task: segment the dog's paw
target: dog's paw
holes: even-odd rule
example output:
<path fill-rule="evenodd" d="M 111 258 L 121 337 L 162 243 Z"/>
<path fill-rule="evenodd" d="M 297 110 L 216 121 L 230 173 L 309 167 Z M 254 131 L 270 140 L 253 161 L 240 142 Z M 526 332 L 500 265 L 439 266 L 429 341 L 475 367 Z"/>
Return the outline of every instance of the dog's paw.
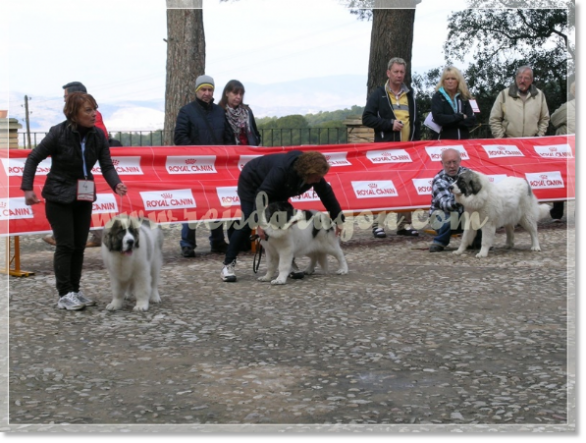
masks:
<path fill-rule="evenodd" d="M 336 271 L 336 274 L 340 275 L 344 275 L 348 274 L 348 269 L 346 268 L 341 268 Z"/>
<path fill-rule="evenodd" d="M 315 271 L 315 268 L 307 267 L 307 268 L 303 270 L 304 274 L 309 275 L 313 275 Z"/>
<path fill-rule="evenodd" d="M 540 252 L 541 250 L 542 249 L 538 246 L 534 247 L 531 247 L 531 251 Z"/>
<path fill-rule="evenodd" d="M 158 291 L 156 291 L 151 294 L 149 301 L 153 303 L 161 303 L 161 299 L 159 294 Z"/>
<path fill-rule="evenodd" d="M 460 255 L 465 251 L 459 249 L 457 250 L 452 252 L 453 254 Z"/>
<path fill-rule="evenodd" d="M 134 306 L 133 311 L 141 312 L 146 311 L 148 310 L 149 306 L 148 302 L 144 303 L 140 303 L 136 302 L 138 303 Z"/>
<path fill-rule="evenodd" d="M 477 258 L 483 258 L 487 257 L 488 253 L 486 252 L 482 252 L 482 251 L 478 253 L 474 256 Z"/>
<path fill-rule="evenodd" d="M 109 311 L 116 310 L 117 310 L 121 308 L 122 307 L 122 303 L 118 303 L 113 301 L 107 305 L 106 306 L 106 310 L 111 310 Z"/>
<path fill-rule="evenodd" d="M 275 279 L 271 281 L 272 286 L 273 285 L 282 285 L 286 284 L 286 280 Z"/>
<path fill-rule="evenodd" d="M 271 281 L 272 276 L 270 276 L 264 275 L 266 276 L 258 277 L 257 279 L 258 281 L 265 282 Z"/>

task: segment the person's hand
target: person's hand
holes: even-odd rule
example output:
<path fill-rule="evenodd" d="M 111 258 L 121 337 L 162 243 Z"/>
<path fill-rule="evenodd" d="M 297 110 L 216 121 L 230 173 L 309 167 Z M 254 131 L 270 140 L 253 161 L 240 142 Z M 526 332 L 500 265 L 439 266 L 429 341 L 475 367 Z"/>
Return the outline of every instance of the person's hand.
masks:
<path fill-rule="evenodd" d="M 126 195 L 127 191 L 127 187 L 123 183 L 119 183 L 116 187 L 115 190 L 116 194 L 122 196 Z"/>
<path fill-rule="evenodd" d="M 399 120 L 394 120 L 393 125 L 393 131 L 401 131 L 403 127 L 403 122 Z"/>
<path fill-rule="evenodd" d="M 25 192 L 25 204 L 27 205 L 31 205 L 40 203 L 40 201 L 37 197 L 34 191 L 30 190 L 26 191 Z"/>
<path fill-rule="evenodd" d="M 256 233 L 261 240 L 266 240 L 266 235 L 264 231 L 259 224 L 256 229 Z"/>

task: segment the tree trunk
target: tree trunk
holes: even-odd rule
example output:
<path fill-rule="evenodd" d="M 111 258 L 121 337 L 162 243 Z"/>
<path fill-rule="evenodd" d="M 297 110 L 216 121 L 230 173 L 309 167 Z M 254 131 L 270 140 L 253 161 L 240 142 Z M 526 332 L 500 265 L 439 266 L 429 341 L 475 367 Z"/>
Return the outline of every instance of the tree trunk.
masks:
<path fill-rule="evenodd" d="M 373 18 L 367 86 L 367 98 L 375 88 L 384 84 L 388 79 L 386 75 L 388 61 L 394 57 L 403 58 L 407 64 L 406 68 L 405 83 L 409 86 L 411 82 L 411 65 L 415 11 L 415 5 L 422 0 L 407 0 L 402 2 L 378 0 L 373 11 Z M 412 6 L 412 9 L 384 9 L 384 5 L 396 6 L 402 3 L 406 6 Z M 379 4 L 383 7 L 375 8 Z"/>
<path fill-rule="evenodd" d="M 203 23 L 203 9 L 167 9 L 167 51 L 164 129 L 163 140 L 163 145 L 173 145 L 173 136 L 177 115 L 180 108 L 195 99 L 195 81 L 198 76 L 205 73 L 205 37 Z"/>

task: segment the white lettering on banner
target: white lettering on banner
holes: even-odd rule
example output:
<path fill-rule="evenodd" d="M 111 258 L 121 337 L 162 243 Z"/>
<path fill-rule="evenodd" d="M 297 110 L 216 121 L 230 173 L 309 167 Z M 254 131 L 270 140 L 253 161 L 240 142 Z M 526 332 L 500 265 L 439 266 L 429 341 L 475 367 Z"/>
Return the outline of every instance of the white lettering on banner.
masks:
<path fill-rule="evenodd" d="M 385 181 L 352 181 L 351 183 L 356 197 L 360 199 L 367 198 L 374 198 L 395 197 L 399 195 L 392 181 L 390 179 Z"/>
<path fill-rule="evenodd" d="M 530 185 L 532 189 L 547 189 L 564 188 L 565 186 L 563 179 L 560 172 L 556 171 L 549 171 L 551 172 L 525 173 L 526 178 Z"/>
<path fill-rule="evenodd" d="M 418 195 L 432 195 L 432 186 L 433 178 L 425 178 L 421 179 L 412 179 L 412 182 L 415 189 Z"/>
<path fill-rule="evenodd" d="M 1 158 L 2 164 L 7 176 L 22 176 L 23 174 L 26 158 Z M 47 158 L 39 163 L 36 170 L 36 175 L 46 175 L 50 172 L 51 164 L 51 159 Z"/>
<path fill-rule="evenodd" d="M 331 152 L 327 153 L 323 153 L 326 159 L 330 166 L 334 167 L 341 166 L 350 166 L 353 164 L 347 160 L 347 152 Z"/>
<path fill-rule="evenodd" d="M 412 159 L 408 153 L 405 149 L 386 149 L 388 150 L 367 151 L 366 156 L 373 164 L 392 163 L 399 163 L 412 162 Z"/>
<path fill-rule="evenodd" d="M 301 195 L 292 197 L 291 200 L 293 203 L 298 202 L 296 203 L 307 202 L 316 201 L 320 201 L 320 199 L 316 192 L 315 192 L 313 188 L 310 188 L 310 189 L 306 191 L 302 194 Z"/>
<path fill-rule="evenodd" d="M 140 165 L 141 156 L 130 156 L 128 157 L 112 157 L 112 162 L 116 170 L 119 175 L 144 175 Z M 102 175 L 101 167 L 97 162 L 92 169 L 92 174 Z"/>
<path fill-rule="evenodd" d="M 250 161 L 255 158 L 263 156 L 261 155 L 241 155 L 239 160 L 238 163 L 238 167 L 241 172 L 243 168 L 249 161 Z"/>
<path fill-rule="evenodd" d="M 229 187 L 217 187 L 216 189 L 219 201 L 223 207 L 240 206 L 240 201 L 239 197 L 237 193 L 237 186 L 231 186 Z"/>
<path fill-rule="evenodd" d="M 166 160 L 166 169 L 169 174 L 194 174 L 217 173 L 215 166 L 216 156 L 168 156 Z"/>
<path fill-rule="evenodd" d="M 145 210 L 149 211 L 161 209 L 171 209 L 192 208 L 196 208 L 196 202 L 193 196 L 191 189 L 181 189 L 177 190 L 159 191 L 140 192 Z"/>
<path fill-rule="evenodd" d="M 470 160 L 468 154 L 463 145 L 453 145 L 451 146 L 447 145 L 442 146 L 438 146 L 428 147 L 426 145 L 425 149 L 428 155 L 432 161 L 441 161 L 441 155 L 444 150 L 449 149 L 453 149 L 457 150 L 460 154 L 462 160 Z"/>
<path fill-rule="evenodd" d="M 534 146 L 535 152 L 540 156 L 544 158 L 573 158 L 572 152 L 571 148 L 569 144 L 559 144 L 557 145 Z"/>
<path fill-rule="evenodd" d="M 115 214 L 119 212 L 115 194 L 107 193 L 103 194 L 98 192 L 96 201 L 92 205 L 92 213 L 113 213 Z"/>
<path fill-rule="evenodd" d="M 481 145 L 487 154 L 489 158 L 510 157 L 520 157 L 524 155 L 519 149 L 516 145 Z"/>
<path fill-rule="evenodd" d="M 25 200 L 24 197 L 20 197 L 16 198 L 0 198 L 0 220 L 32 219 L 34 218 L 34 213 L 31 206 L 25 204 Z"/>

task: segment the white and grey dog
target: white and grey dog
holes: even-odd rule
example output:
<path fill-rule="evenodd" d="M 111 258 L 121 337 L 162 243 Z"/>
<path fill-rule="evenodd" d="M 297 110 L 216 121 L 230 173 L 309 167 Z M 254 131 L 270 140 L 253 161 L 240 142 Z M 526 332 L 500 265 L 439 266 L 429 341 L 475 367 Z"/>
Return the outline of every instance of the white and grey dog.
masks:
<path fill-rule="evenodd" d="M 486 257 L 490 248 L 494 243 L 496 229 L 504 226 L 506 233 L 506 246 L 511 249 L 514 245 L 514 229 L 518 223 L 531 235 L 531 251 L 541 251 L 537 234 L 537 221 L 549 215 L 550 206 L 545 204 L 539 204 L 528 182 L 524 179 L 516 177 L 507 177 L 494 185 L 486 175 L 474 171 L 468 170 L 459 175 L 455 183 L 450 186 L 450 190 L 454 195 L 456 201 L 462 205 L 470 218 L 470 226 L 464 226 L 464 231 L 460 245 L 454 254 L 462 254 L 473 241 L 479 226 L 482 232 L 482 239 L 481 248 L 476 258 Z"/>
<path fill-rule="evenodd" d="M 105 265 L 110 275 L 113 297 L 112 302 L 105 307 L 109 310 L 117 310 L 122 307 L 124 297 L 133 294 L 136 300 L 135 311 L 146 311 L 149 307 L 149 302 L 160 303 L 161 299 L 158 290 L 158 285 L 160 270 L 162 266 L 162 257 L 163 233 L 160 227 L 152 228 L 149 221 L 122 215 L 115 217 L 109 221 L 104 230 L 101 248 L 101 254 Z"/>
<path fill-rule="evenodd" d="M 312 275 L 318 262 L 323 272 L 327 272 L 328 268 L 327 256 L 332 255 L 337 259 L 339 267 L 336 274 L 348 274 L 348 266 L 340 245 L 340 241 L 335 232 L 335 226 L 326 212 L 296 210 L 289 202 L 271 202 L 266 209 L 265 216 L 268 223 L 264 231 L 268 238 L 260 243 L 266 249 L 267 263 L 267 273 L 263 276 L 258 278 L 259 281 L 271 281 L 271 284 L 278 285 L 285 284 L 290 273 L 297 270 L 294 261 L 294 257 L 310 257 L 310 263 L 303 272 Z M 278 270 L 278 276 L 274 280 L 273 277 Z"/>

